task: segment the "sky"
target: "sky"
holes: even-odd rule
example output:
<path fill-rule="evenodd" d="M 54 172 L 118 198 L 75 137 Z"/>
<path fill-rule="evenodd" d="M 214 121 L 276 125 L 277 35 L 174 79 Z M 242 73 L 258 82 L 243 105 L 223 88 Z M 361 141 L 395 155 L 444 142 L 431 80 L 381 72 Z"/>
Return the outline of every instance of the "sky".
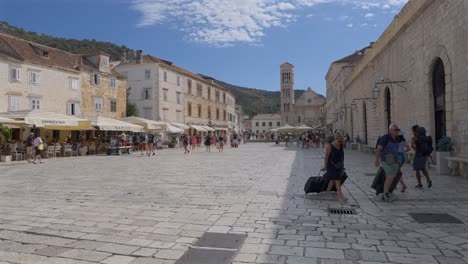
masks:
<path fill-rule="evenodd" d="M 0 20 L 27 30 L 59 37 L 81 39 L 94 39 L 143 50 L 143 54 L 149 54 L 171 61 L 177 65 L 196 73 L 204 74 L 235 85 L 273 91 L 280 91 L 280 65 L 285 62 L 295 65 L 295 89 L 304 89 L 310 87 L 321 94 L 326 95 L 326 85 L 325 76 L 332 62 L 351 54 L 377 40 L 408 0 L 13 0 L 0 0 Z"/>

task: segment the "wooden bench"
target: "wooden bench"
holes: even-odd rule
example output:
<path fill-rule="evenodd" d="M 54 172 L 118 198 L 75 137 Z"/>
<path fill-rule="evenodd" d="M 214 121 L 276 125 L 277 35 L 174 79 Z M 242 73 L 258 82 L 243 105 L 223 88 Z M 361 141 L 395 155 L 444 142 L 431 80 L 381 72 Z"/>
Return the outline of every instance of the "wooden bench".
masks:
<path fill-rule="evenodd" d="M 449 167 L 452 171 L 452 175 L 460 175 L 464 177 L 468 177 L 468 157 L 463 155 L 458 156 L 454 157 L 450 157 L 444 158 L 448 161 L 448 165 Z"/>

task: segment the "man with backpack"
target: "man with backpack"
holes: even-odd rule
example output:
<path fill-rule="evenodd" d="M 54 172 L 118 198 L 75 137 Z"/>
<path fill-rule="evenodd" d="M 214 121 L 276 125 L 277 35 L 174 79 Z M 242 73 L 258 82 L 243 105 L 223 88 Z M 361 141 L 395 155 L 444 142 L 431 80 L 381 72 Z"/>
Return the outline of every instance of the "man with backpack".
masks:
<path fill-rule="evenodd" d="M 426 131 L 424 127 L 420 127 L 416 125 L 412 127 L 412 129 L 414 135 L 411 143 L 411 147 L 415 152 L 413 163 L 413 168 L 416 173 L 416 177 L 419 184 L 414 187 L 419 188 L 423 188 L 421 181 L 421 170 L 425 177 L 426 177 L 428 188 L 432 188 L 432 182 L 427 171 L 426 166 L 428 158 L 431 154 L 433 150 L 432 142 L 432 138 L 426 135 Z"/>

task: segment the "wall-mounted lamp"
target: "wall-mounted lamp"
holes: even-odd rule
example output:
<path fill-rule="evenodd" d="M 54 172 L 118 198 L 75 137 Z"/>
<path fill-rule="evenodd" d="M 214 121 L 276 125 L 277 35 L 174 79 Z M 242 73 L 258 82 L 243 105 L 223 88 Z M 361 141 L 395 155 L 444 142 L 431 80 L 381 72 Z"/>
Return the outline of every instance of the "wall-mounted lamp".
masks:
<path fill-rule="evenodd" d="M 380 90 L 378 86 L 378 85 L 383 84 L 395 84 L 400 87 L 406 90 L 407 88 L 407 87 L 403 85 L 407 83 L 406 81 L 392 81 L 388 80 L 388 81 L 375 82 L 373 88 L 371 92 L 372 92 L 372 96 L 375 100 L 376 99 L 378 98 L 380 94 Z"/>

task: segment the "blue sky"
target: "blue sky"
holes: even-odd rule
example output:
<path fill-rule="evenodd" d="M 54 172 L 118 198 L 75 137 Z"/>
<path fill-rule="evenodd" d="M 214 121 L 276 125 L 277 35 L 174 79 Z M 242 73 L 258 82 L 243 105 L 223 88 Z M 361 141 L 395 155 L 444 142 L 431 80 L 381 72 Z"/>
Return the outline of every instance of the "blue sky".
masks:
<path fill-rule="evenodd" d="M 321 94 L 325 94 L 325 76 L 330 65 L 334 61 L 346 56 L 378 39 L 388 25 L 408 0 L 14 0 L 0 0 L 0 19 L 14 25 L 28 30 L 60 37 L 81 39 L 85 38 L 111 42 L 135 49 L 142 49 L 145 54 L 151 54 L 168 60 L 195 73 L 202 73 L 232 84 L 267 90 L 279 91 L 279 65 L 286 61 L 295 65 L 295 89 L 304 89 L 310 87 Z"/>

